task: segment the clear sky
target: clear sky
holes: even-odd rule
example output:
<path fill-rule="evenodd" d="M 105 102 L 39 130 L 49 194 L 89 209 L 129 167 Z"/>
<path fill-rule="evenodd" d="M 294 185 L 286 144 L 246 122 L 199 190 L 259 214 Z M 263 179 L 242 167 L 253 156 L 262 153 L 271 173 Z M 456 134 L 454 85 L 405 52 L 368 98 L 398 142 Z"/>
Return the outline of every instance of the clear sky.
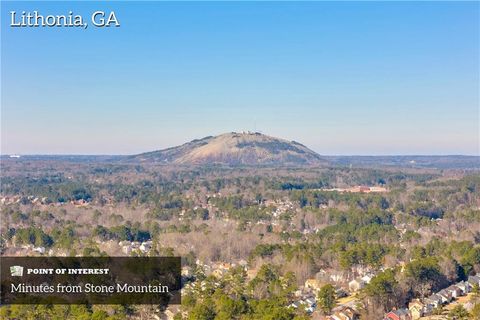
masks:
<path fill-rule="evenodd" d="M 170 147 L 197 138 L 232 131 L 259 130 L 266 134 L 300 142 L 324 155 L 343 154 L 479 154 L 479 2 L 262 2 L 175 2 L 82 2 L 2 2 L 2 43 L 1 154 L 130 154 Z M 18 12 L 38 10 L 40 14 L 82 14 L 88 21 L 95 10 L 114 10 L 121 24 L 120 28 L 10 28 L 10 10 Z"/>

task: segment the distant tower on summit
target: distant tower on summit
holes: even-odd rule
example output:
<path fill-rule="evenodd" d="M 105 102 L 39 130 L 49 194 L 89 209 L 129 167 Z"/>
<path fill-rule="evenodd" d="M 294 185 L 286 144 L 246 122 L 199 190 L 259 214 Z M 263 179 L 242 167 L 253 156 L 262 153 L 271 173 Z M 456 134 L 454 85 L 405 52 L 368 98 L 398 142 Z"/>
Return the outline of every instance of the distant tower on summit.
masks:
<path fill-rule="evenodd" d="M 257 122 L 256 118 L 254 118 L 254 122 L 253 125 L 254 123 L 253 133 L 262 133 L 262 132 L 261 130 L 257 130 Z"/>

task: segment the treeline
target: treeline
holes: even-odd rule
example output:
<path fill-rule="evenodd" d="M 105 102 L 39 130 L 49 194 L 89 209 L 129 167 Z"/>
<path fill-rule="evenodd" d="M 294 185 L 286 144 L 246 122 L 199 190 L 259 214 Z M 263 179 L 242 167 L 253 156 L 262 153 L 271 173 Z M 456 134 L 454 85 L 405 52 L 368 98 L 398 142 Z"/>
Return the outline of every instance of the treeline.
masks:
<path fill-rule="evenodd" d="M 37 320 L 64 319 L 76 319 L 109 320 L 122 320 L 126 319 L 135 312 L 135 309 L 130 306 L 122 306 L 82 305 L 5 305 L 0 308 L 0 319 L 14 319 Z"/>
<path fill-rule="evenodd" d="M 293 301 L 294 293 L 297 288 L 295 284 L 295 277 L 293 273 L 282 274 L 278 265 L 266 264 L 260 268 L 255 278 L 248 282 L 245 271 L 241 268 L 233 268 L 223 279 L 219 280 L 213 277 L 203 277 L 199 276 L 199 280 L 203 283 L 201 287 L 195 287 L 191 290 L 186 291 L 182 299 L 182 309 L 188 313 L 187 319 L 200 319 L 204 320 L 225 319 L 250 319 L 303 320 L 310 319 L 305 311 L 289 308 L 288 304 Z M 174 319 L 183 319 L 179 313 Z"/>
<path fill-rule="evenodd" d="M 93 230 L 92 235 L 104 241 L 110 240 L 127 241 L 136 241 L 141 242 L 151 240 L 152 236 L 149 230 L 145 230 L 140 228 L 139 223 L 133 226 L 125 225 L 116 226 L 109 228 L 99 225 Z"/>
<path fill-rule="evenodd" d="M 47 203 L 50 202 L 65 202 L 75 200 L 80 200 L 91 201 L 93 197 L 99 190 L 90 184 L 79 181 L 73 181 L 66 178 L 61 175 L 55 175 L 53 176 L 47 176 L 39 178 L 23 177 L 2 177 L 2 183 L 0 187 L 1 194 L 21 196 L 21 203 L 28 203 L 27 197 L 33 196 L 41 198 L 46 198 Z"/>
<path fill-rule="evenodd" d="M 262 220 L 271 220 L 271 209 L 260 205 L 262 201 L 262 197 L 259 193 L 255 199 L 249 199 L 241 195 L 237 195 L 221 197 L 210 198 L 209 202 L 217 208 L 219 212 L 223 213 L 226 217 L 237 220 L 241 223 L 249 221 L 252 222 L 256 222 Z"/>
<path fill-rule="evenodd" d="M 378 209 L 370 209 L 366 211 L 360 210 L 351 210 L 348 212 L 331 211 L 332 217 L 335 223 L 327 227 L 318 233 L 316 246 L 321 249 L 322 256 L 333 254 L 341 267 L 345 270 L 350 270 L 352 267 L 360 265 L 367 266 L 377 269 L 383 264 L 384 258 L 387 254 L 400 255 L 401 251 L 395 245 L 399 239 L 399 234 L 393 225 L 393 215 L 389 212 Z"/>
<path fill-rule="evenodd" d="M 329 201 L 333 201 L 337 204 L 344 204 L 350 207 L 363 209 L 374 208 L 386 209 L 390 207 L 389 202 L 385 196 L 377 194 L 346 193 L 315 190 L 303 190 L 299 191 L 291 191 L 289 195 L 290 199 L 298 203 L 301 208 L 308 207 L 318 208 L 322 205 L 328 205 Z"/>

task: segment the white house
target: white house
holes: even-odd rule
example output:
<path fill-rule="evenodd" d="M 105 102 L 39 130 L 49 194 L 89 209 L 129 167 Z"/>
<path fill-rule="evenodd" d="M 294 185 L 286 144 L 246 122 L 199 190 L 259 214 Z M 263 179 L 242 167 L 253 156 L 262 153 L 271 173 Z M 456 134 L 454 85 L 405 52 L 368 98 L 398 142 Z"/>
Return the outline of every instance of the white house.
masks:
<path fill-rule="evenodd" d="M 142 242 L 140 246 L 139 245 L 139 249 L 143 252 L 146 253 L 150 251 L 152 247 L 152 242 L 150 241 L 146 241 L 148 242 Z"/>
<path fill-rule="evenodd" d="M 360 277 L 349 282 L 348 287 L 349 285 L 349 289 L 351 292 L 355 292 L 360 290 L 364 288 L 366 283 Z"/>
<path fill-rule="evenodd" d="M 465 281 L 463 281 L 456 284 L 456 286 L 461 290 L 463 295 L 465 295 L 469 293 L 471 289 L 471 287 L 469 283 Z"/>
<path fill-rule="evenodd" d="M 440 304 L 441 305 L 443 300 L 442 297 L 437 294 L 434 294 L 430 296 L 426 299 L 427 304 L 429 304 L 433 306 L 433 308 L 437 308 Z"/>
<path fill-rule="evenodd" d="M 475 285 L 475 284 L 480 286 L 480 277 L 478 274 L 474 276 L 469 276 L 468 281 L 472 286 Z"/>
<path fill-rule="evenodd" d="M 46 253 L 45 252 L 45 247 L 34 247 L 32 251 L 35 252 L 42 254 Z"/>

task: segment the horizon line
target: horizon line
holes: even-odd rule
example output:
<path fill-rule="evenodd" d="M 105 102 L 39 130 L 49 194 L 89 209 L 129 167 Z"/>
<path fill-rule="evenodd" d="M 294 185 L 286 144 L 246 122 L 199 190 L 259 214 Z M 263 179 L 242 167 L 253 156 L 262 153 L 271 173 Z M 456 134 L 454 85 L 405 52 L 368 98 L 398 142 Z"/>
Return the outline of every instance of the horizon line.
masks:
<path fill-rule="evenodd" d="M 404 156 L 417 157 L 421 156 L 434 157 L 451 157 L 455 156 L 466 157 L 479 157 L 480 159 L 480 154 L 458 154 L 454 153 L 430 154 L 411 154 L 407 153 L 403 154 L 321 154 L 316 152 L 318 155 L 326 157 L 393 157 Z M 0 157 L 7 157 L 18 156 L 22 157 L 29 156 L 90 156 L 108 156 L 123 157 L 139 155 L 143 153 L 147 153 L 152 152 L 166 150 L 164 149 L 158 149 L 160 150 L 147 151 L 139 153 L 127 154 L 100 154 L 94 153 L 90 154 L 86 153 L 77 153 L 73 154 L 65 153 L 5 153 L 0 153 Z"/>

